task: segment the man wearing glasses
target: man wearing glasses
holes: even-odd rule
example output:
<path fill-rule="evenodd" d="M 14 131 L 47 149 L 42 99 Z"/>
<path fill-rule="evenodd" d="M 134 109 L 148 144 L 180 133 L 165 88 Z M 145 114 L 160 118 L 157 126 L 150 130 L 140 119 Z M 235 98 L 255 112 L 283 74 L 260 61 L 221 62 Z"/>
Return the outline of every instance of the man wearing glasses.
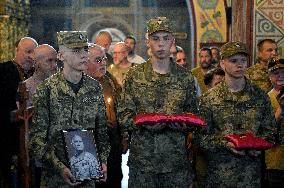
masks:
<path fill-rule="evenodd" d="M 117 79 L 118 82 L 122 87 L 127 71 L 134 65 L 130 62 L 127 60 L 129 49 L 124 42 L 119 42 L 115 44 L 113 50 L 113 57 L 114 65 L 112 65 L 108 67 L 108 71 Z"/>
<path fill-rule="evenodd" d="M 90 46 L 90 49 L 88 65 L 87 74 L 93 78 L 99 81 L 103 88 L 104 100 L 106 105 L 108 126 L 108 132 L 111 149 L 109 155 L 107 164 L 108 172 L 107 182 L 100 182 L 95 185 L 99 188 L 102 187 L 113 187 L 117 188 L 121 187 L 122 173 L 121 166 L 121 162 L 122 158 L 121 157 L 122 153 L 120 128 L 119 128 L 116 117 L 116 105 L 117 97 L 121 91 L 121 88 L 114 77 L 108 72 L 106 71 L 107 61 L 106 54 L 103 48 L 98 45 L 94 44 Z"/>
<path fill-rule="evenodd" d="M 103 99 L 102 89 L 99 82 L 82 73 L 87 70 L 88 54 L 88 46 L 87 33 L 79 31 L 62 31 L 57 33 L 59 49 L 58 58 L 64 63 L 64 67 L 62 71 L 57 73 L 43 82 L 38 88 L 33 100 L 35 111 L 32 125 L 30 131 L 30 153 L 37 159 L 42 161 L 42 166 L 41 186 L 46 187 L 65 187 L 74 186 L 95 187 L 95 181 L 81 182 L 75 180 L 74 176 L 71 172 L 65 154 L 65 148 L 63 140 L 61 136 L 61 130 L 68 129 L 85 129 L 90 128 L 95 129 L 95 140 L 99 156 L 102 163 L 102 172 L 106 175 L 106 163 L 109 150 L 109 146 L 107 137 L 106 116 L 105 105 Z"/>

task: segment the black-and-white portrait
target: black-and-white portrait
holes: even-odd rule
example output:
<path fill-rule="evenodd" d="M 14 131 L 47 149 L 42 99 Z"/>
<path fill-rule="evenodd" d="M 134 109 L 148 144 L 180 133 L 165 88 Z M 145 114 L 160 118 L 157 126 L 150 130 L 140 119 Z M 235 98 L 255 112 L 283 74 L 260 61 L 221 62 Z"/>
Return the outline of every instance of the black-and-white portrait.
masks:
<path fill-rule="evenodd" d="M 68 157 L 71 171 L 74 176 L 75 176 L 76 180 L 81 181 L 93 179 L 99 179 L 102 175 L 101 170 L 101 166 L 97 156 L 96 147 L 94 141 L 93 131 L 91 130 L 76 130 L 68 131 L 64 130 L 63 133 L 64 139 L 66 144 L 67 152 Z"/>

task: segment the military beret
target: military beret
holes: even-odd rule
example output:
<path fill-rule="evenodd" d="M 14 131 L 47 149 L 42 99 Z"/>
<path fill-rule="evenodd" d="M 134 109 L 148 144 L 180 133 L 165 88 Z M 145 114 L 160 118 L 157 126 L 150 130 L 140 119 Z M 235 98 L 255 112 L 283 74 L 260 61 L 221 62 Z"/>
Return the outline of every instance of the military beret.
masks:
<path fill-rule="evenodd" d="M 268 72 L 270 72 L 277 69 L 282 68 L 284 68 L 284 59 L 271 59 L 270 61 L 269 59 L 268 66 Z"/>
<path fill-rule="evenodd" d="M 225 44 L 221 47 L 220 52 L 221 59 L 223 59 L 239 53 L 242 53 L 248 55 L 248 52 L 247 52 L 245 44 L 244 44 L 240 42 L 229 42 Z"/>
<path fill-rule="evenodd" d="M 147 23 L 147 31 L 148 35 L 150 35 L 158 31 L 165 31 L 171 33 L 173 32 L 171 23 L 170 22 L 166 17 L 158 17 L 150 19 Z"/>
<path fill-rule="evenodd" d="M 63 45 L 68 48 L 81 48 L 88 47 L 88 45 L 87 32 L 85 31 L 59 31 L 61 32 L 57 32 L 57 37 L 58 45 Z"/>

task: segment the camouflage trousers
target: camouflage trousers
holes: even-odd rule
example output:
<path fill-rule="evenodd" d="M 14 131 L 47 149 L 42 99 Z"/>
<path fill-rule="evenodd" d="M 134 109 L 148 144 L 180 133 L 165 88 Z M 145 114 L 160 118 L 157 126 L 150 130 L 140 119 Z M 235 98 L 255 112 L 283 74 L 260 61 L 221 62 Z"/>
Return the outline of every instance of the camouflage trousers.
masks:
<path fill-rule="evenodd" d="M 160 173 L 156 174 L 150 173 L 146 173 L 137 169 L 129 169 L 129 179 L 128 184 L 129 188 L 188 188 L 189 186 L 192 182 L 192 177 L 189 173 L 188 171 L 180 170 L 177 169 L 176 171 L 168 173 Z"/>
<path fill-rule="evenodd" d="M 207 163 L 206 159 L 205 154 L 200 148 L 195 147 L 194 150 L 194 164 L 196 175 L 195 184 L 194 188 L 204 188 L 206 184 L 206 179 L 207 167 Z"/>
<path fill-rule="evenodd" d="M 247 156 L 237 156 L 230 154 L 224 155 L 216 153 L 212 153 L 206 157 L 212 158 L 208 160 L 207 177 L 205 188 L 261 188 L 261 164 L 260 157 L 256 158 Z"/>

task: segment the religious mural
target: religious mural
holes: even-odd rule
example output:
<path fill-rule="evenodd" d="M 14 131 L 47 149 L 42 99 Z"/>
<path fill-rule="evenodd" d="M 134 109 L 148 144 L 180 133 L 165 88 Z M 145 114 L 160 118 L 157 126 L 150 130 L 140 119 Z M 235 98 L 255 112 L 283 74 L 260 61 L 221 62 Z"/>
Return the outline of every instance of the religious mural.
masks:
<path fill-rule="evenodd" d="M 220 0 L 199 0 L 197 1 L 193 1 L 194 9 L 195 11 L 196 29 L 197 44 L 204 43 L 213 43 L 226 42 L 227 40 L 227 29 L 226 20 L 225 5 L 224 1 Z"/>

